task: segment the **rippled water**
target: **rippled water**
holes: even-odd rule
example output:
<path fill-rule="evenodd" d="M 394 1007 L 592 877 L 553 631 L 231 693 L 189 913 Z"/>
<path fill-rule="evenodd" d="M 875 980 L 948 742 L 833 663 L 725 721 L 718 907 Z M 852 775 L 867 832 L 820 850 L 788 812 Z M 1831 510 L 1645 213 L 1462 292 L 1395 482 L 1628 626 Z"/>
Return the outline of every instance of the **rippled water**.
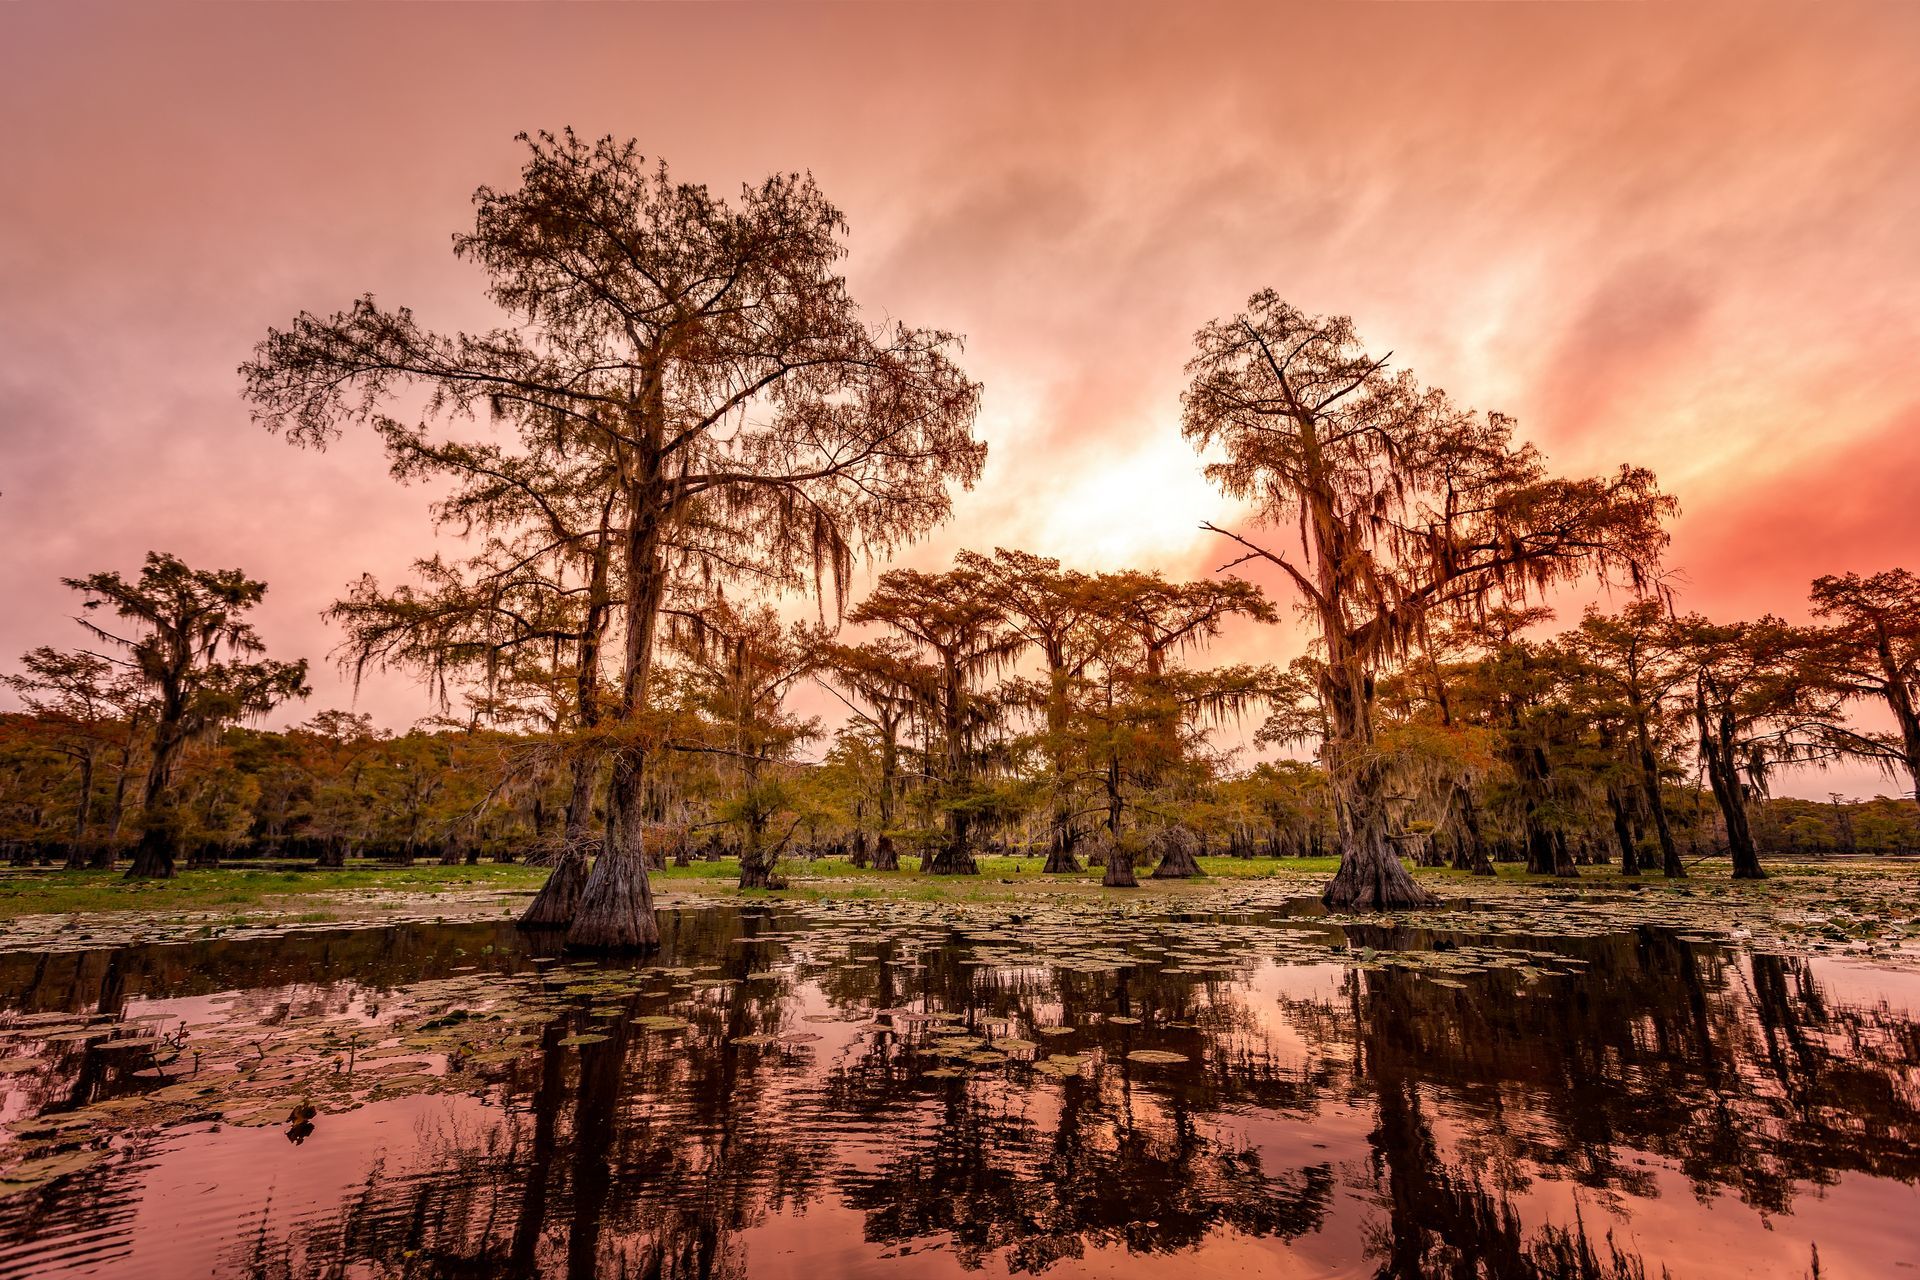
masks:
<path fill-rule="evenodd" d="M 565 958 L 503 925 L 427 925 L 0 959 L 0 1192 L 0 1276 L 587 1276 L 1260 1276 L 1812 1276 L 1843 1277 L 1920 1276 L 1920 991 L 1910 974 L 1759 954 L 1653 929 L 1548 939 L 1428 933 L 1263 913 L 1199 919 L 826 903 L 817 907 L 669 913 L 663 952 L 640 963 L 602 966 Z"/>

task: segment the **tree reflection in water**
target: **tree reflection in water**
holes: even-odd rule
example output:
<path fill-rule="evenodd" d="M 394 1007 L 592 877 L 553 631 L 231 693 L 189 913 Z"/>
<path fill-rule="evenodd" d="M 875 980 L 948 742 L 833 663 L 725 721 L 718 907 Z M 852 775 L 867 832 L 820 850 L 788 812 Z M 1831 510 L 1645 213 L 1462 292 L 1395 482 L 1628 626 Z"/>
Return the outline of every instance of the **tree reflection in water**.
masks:
<path fill-rule="evenodd" d="M 964 938 L 922 926 L 851 941 L 817 936 L 788 912 L 711 909 L 671 915 L 662 967 L 720 966 L 671 1035 L 620 1018 L 596 1023 L 604 1039 L 567 1045 L 585 1013 L 561 1008 L 504 1077 L 421 1110 L 410 1144 L 361 1150 L 363 1175 L 351 1193 L 324 1204 L 178 1228 L 227 1234 L 222 1271 L 264 1276 L 730 1277 L 750 1274 L 757 1254 L 849 1260 L 941 1251 L 943 1269 L 1067 1273 L 1104 1251 L 1125 1253 L 1131 1275 L 1176 1274 L 1193 1251 L 1249 1240 L 1272 1253 L 1315 1239 L 1311 1257 L 1388 1276 L 1625 1277 L 1687 1271 L 1685 1258 L 1641 1263 L 1615 1229 L 1652 1204 L 1704 1216 L 1726 1197 L 1773 1221 L 1789 1220 L 1800 1198 L 1852 1174 L 1910 1188 L 1920 1176 L 1920 1036 L 1904 1011 L 1832 1000 L 1805 959 L 1735 953 L 1654 930 L 1544 943 L 1585 968 L 1533 984 L 1503 969 L 1440 980 L 1417 968 L 1284 969 L 1255 951 L 1224 948 L 1203 973 L 1143 954 L 1130 966 L 981 965 Z M 464 926 L 0 960 L 0 999 L 9 1009 L 124 1009 L 132 991 L 153 1002 L 227 989 L 254 1019 L 293 1016 L 444 974 L 481 953 L 505 973 L 531 962 L 512 930 Z M 165 1261 L 168 1242 L 131 1238 L 134 1210 L 181 1152 L 223 1137 L 222 1133 L 131 1138 L 137 1157 L 0 1203 L 0 1264 L 59 1273 L 58 1238 L 112 1240 L 123 1255 Z M 4 1082 L 28 1113 L 58 1111 L 120 1087 L 83 1053 L 59 1074 Z M 1351 924 L 1343 941 L 1357 953 L 1516 943 Z M 1079 1071 L 1045 1075 L 1025 1061 L 1052 1053 L 1082 1056 Z M 1015 1063 L 981 1067 L 965 1057 L 1011 1038 Z M 1776 1242 L 1751 1244 L 1779 1274 L 1800 1274 Z M 1184 1066 L 1129 1061 L 1141 1047 L 1187 1055 Z M 348 1130 L 381 1105 L 316 1121 Z"/>

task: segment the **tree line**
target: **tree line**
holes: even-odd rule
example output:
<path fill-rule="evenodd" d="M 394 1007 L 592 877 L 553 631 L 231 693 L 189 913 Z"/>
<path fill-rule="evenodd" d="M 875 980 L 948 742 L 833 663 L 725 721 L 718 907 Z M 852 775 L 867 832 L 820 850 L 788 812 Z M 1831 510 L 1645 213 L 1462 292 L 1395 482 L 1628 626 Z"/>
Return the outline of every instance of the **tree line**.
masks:
<path fill-rule="evenodd" d="M 883 558 L 944 520 L 986 460 L 958 335 L 867 317 L 840 274 L 847 224 L 808 176 L 776 175 L 727 201 L 647 160 L 632 142 L 531 135 L 518 187 L 476 191 L 474 226 L 453 247 L 482 271 L 503 323 L 487 332 L 439 332 L 370 296 L 270 331 L 240 372 L 257 421 L 298 445 L 321 448 L 349 428 L 375 432 L 397 479 L 440 485 L 434 521 L 464 538 L 465 555 L 421 558 L 401 585 L 363 577 L 330 609 L 349 667 L 419 672 L 495 764 L 456 766 L 451 731 L 385 739 L 339 718 L 295 732 L 396 760 L 416 741 L 446 777 L 493 774 L 454 828 L 483 843 L 487 816 L 541 797 L 531 843 L 554 867 L 528 918 L 591 948 L 656 942 L 647 868 L 709 833 L 738 854 L 743 885 L 772 884 L 780 855 L 816 843 L 837 784 L 849 857 L 889 868 L 907 848 L 933 873 L 969 873 L 984 842 L 1037 839 L 1055 872 L 1098 858 L 1109 885 L 1129 885 L 1142 855 L 1181 875 L 1208 841 L 1244 848 L 1253 827 L 1221 818 L 1234 795 L 1287 794 L 1304 844 L 1339 854 L 1329 905 L 1386 909 L 1430 902 L 1404 863 L 1442 858 L 1485 873 L 1501 855 L 1562 876 L 1600 856 L 1685 874 L 1679 792 L 1709 795 L 1737 875 L 1760 875 L 1754 806 L 1776 766 L 1864 757 L 1920 785 L 1920 582 L 1902 569 L 1814 583 L 1815 626 L 1717 622 L 1678 613 L 1660 564 L 1675 503 L 1644 468 L 1562 478 L 1503 414 L 1473 412 L 1366 347 L 1348 319 L 1307 315 L 1266 290 L 1196 333 L 1180 427 L 1247 523 L 1215 530 L 1232 572 L 1255 562 L 1277 573 L 1310 630 L 1310 652 L 1291 663 L 1213 667 L 1199 661 L 1230 618 L 1276 622 L 1275 603 L 1238 576 L 1178 582 L 1140 571 L 1081 574 L 1020 550 L 963 554 L 944 572 L 892 570 L 847 608 L 855 558 Z M 136 584 L 105 573 L 70 583 L 131 630 L 92 629 L 107 652 L 37 650 L 14 681 L 35 721 L 109 725 L 71 760 L 124 777 L 145 753 L 134 873 L 169 874 L 185 837 L 179 783 L 188 746 L 304 692 L 304 665 L 266 662 L 242 617 L 264 586 L 155 555 Z M 1575 582 L 1603 583 L 1624 603 L 1548 640 L 1545 595 Z M 1238 769 L 1220 731 L 1236 721 L 1316 762 Z M 849 722 L 831 740 L 787 705 L 802 682 L 824 683 L 848 704 Z M 819 597 L 821 623 L 786 627 L 762 600 L 798 590 Z M 1888 733 L 1851 718 L 1868 701 L 1892 712 Z M 338 837 L 359 849 L 393 835 Z"/>
<path fill-rule="evenodd" d="M 963 554 L 945 574 L 891 570 L 851 613 L 881 632 L 858 642 L 819 625 L 784 625 L 772 609 L 716 605 L 669 639 L 651 702 L 662 718 L 661 761 L 645 798 L 650 863 L 737 857 L 746 887 L 774 884 L 778 858 L 834 855 L 877 870 L 898 869 L 903 849 L 928 872 L 971 872 L 978 851 L 1027 855 L 1042 872 L 1078 872 L 1092 860 L 1109 886 L 1130 885 L 1145 860 L 1161 878 L 1197 875 L 1196 853 L 1309 857 L 1339 850 L 1336 798 L 1322 763 L 1281 757 L 1246 766 L 1218 731 L 1239 721 L 1259 744 L 1312 745 L 1326 732 L 1311 657 L 1284 667 L 1198 663 L 1228 617 L 1276 618 L 1260 591 L 1236 580 L 1177 582 L 1142 572 L 1082 574 L 1030 553 Z M 1893 737 L 1862 732 L 1844 714 L 1868 693 L 1858 675 L 1872 629 L 1716 624 L 1639 600 L 1537 639 L 1540 611 L 1493 613 L 1480 625 L 1432 629 L 1412 661 L 1381 679 L 1377 736 L 1395 796 L 1390 838 L 1406 861 L 1488 873 L 1502 860 L 1565 877 L 1588 865 L 1683 876 L 1690 861 L 1723 853 L 1756 875 L 1762 848 L 1785 853 L 1901 853 L 1920 848 L 1920 809 L 1904 800 L 1817 803 L 1766 794 L 1772 767 L 1841 756 L 1892 762 Z M 281 733 L 237 723 L 277 700 L 235 689 L 290 689 L 301 664 L 205 662 L 176 677 L 172 726 L 164 687 L 94 651 L 34 649 L 8 681 L 28 709 L 0 720 L 0 833 L 18 860 L 101 866 L 160 852 L 195 866 L 246 857 L 443 862 L 564 858 L 578 753 L 594 748 L 566 729 L 574 672 L 524 666 L 464 689 L 458 708 L 395 736 L 361 715 L 326 710 Z M 833 732 L 788 706 L 803 681 L 828 690 L 846 712 Z M 604 822 L 603 780 L 594 780 L 586 805 Z M 158 556 L 147 578 L 179 575 L 179 562 Z M 1731 759 L 1732 785 L 1715 788 L 1711 771 Z M 1828 599 L 1844 582 L 1824 578 L 1815 590 Z"/>

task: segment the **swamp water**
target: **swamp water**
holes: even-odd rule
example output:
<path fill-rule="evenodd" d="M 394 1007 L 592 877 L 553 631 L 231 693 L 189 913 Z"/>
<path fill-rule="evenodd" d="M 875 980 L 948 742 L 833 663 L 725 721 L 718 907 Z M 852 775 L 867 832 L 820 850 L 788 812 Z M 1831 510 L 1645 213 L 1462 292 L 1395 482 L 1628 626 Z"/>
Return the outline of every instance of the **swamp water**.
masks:
<path fill-rule="evenodd" d="M 503 924 L 417 925 L 0 957 L 0 1277 L 641 1277 L 1245 1276 L 1920 1277 L 1920 975 L 1840 958 L 1779 954 L 1718 934 L 1564 908 L 1549 927 L 1523 910 L 1362 923 L 1252 899 L 1208 915 L 1097 902 L 1031 908 L 864 901 L 664 912 L 662 951 L 638 962 L 599 963 L 566 955 Z"/>

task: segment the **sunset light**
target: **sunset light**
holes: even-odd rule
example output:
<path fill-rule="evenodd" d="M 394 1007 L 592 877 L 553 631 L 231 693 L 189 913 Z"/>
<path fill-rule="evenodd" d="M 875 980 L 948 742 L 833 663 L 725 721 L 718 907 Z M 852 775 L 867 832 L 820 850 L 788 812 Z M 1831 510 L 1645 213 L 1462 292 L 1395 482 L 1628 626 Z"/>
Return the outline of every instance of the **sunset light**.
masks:
<path fill-rule="evenodd" d="M 1348 4 L 1119 0 L 370 5 L 20 0 L 0 14 L 0 981 L 0 1278 L 28 1280 L 905 1280 L 1271 1277 L 1401 1280 L 1867 1280 L 1920 1266 L 1920 7 L 1902 3 Z"/>

